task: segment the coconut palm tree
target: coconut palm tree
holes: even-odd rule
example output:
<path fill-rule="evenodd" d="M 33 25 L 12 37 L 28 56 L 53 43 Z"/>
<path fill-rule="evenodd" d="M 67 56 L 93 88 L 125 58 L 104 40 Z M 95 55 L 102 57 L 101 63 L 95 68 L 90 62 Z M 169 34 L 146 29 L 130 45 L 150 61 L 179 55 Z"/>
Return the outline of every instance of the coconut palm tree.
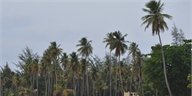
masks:
<path fill-rule="evenodd" d="M 62 49 L 61 49 L 59 44 L 58 46 L 56 42 L 51 42 L 49 47 L 45 51 L 42 58 L 42 64 L 43 68 L 45 68 L 46 75 L 45 78 L 46 76 L 45 81 L 45 85 L 48 87 L 45 87 L 49 89 L 44 89 L 48 91 L 46 92 L 45 90 L 46 96 L 48 93 L 48 96 L 52 95 L 53 93 L 53 89 L 54 85 L 57 85 L 57 74 L 60 69 L 61 71 L 60 67 L 59 63 L 60 63 L 59 61 L 60 55 L 62 51 Z"/>
<path fill-rule="evenodd" d="M 106 43 L 106 47 L 110 46 L 109 47 L 110 52 L 110 56 L 109 69 L 109 86 L 110 90 L 109 88 L 110 92 L 109 96 L 112 96 L 112 92 L 111 89 L 112 91 L 111 85 L 112 87 L 111 79 L 112 81 L 111 76 L 111 62 L 112 64 L 111 59 L 111 53 L 114 48 L 113 45 L 113 41 L 115 40 L 113 36 L 113 33 L 112 32 L 108 33 L 107 32 L 107 37 L 103 39 L 105 40 L 102 42 Z"/>
<path fill-rule="evenodd" d="M 36 87 L 37 93 L 36 91 L 37 96 L 38 96 L 38 81 L 39 67 L 39 63 L 38 65 L 39 60 L 37 59 L 36 59 L 32 61 L 31 67 L 32 81 L 32 85 L 33 83 L 32 88 L 34 91 L 35 89 L 34 90 L 35 86 L 34 88 L 35 84 L 34 84 L 36 81 Z"/>
<path fill-rule="evenodd" d="M 134 88 L 138 91 L 139 91 L 139 87 L 141 87 L 141 53 L 139 47 L 138 49 L 138 44 L 137 44 L 134 42 L 133 41 L 130 45 L 129 50 L 129 56 L 131 53 L 132 57 L 132 61 L 133 65 L 132 68 L 133 70 L 131 71 L 133 71 L 131 75 L 131 83 L 134 76 L 134 78 L 135 78 L 137 85 L 138 83 L 137 88 Z M 130 90 L 132 90 L 131 86 L 130 85 Z"/>
<path fill-rule="evenodd" d="M 164 3 L 161 3 L 161 1 L 158 1 L 158 2 L 154 0 L 152 0 L 147 3 L 146 3 L 145 7 L 147 8 L 142 8 L 144 9 L 142 10 L 148 14 L 142 17 L 143 23 L 141 24 L 146 24 L 145 29 L 149 28 L 150 24 L 152 28 L 152 35 L 158 35 L 161 48 L 162 58 L 163 63 L 164 75 L 167 88 L 170 96 L 172 96 L 172 94 L 169 84 L 167 77 L 166 67 L 165 60 L 164 52 L 162 47 L 162 43 L 160 35 L 160 32 L 164 32 L 166 28 L 167 30 L 168 28 L 167 24 L 164 19 L 167 18 L 167 19 L 171 19 L 173 17 L 167 14 L 162 13 L 163 9 Z"/>
<path fill-rule="evenodd" d="M 131 54 L 133 59 L 133 63 L 135 64 L 136 60 L 137 52 L 141 51 L 138 49 L 138 45 L 134 42 L 133 41 L 130 45 L 129 50 L 130 50 L 129 54 Z"/>
<path fill-rule="evenodd" d="M 127 35 L 128 34 L 122 35 L 120 31 L 116 31 L 112 33 L 114 34 L 113 35 L 115 40 L 113 42 L 113 46 L 112 47 L 114 51 L 115 49 L 115 56 L 117 56 L 119 61 L 120 61 L 120 56 L 126 52 L 126 48 L 127 50 L 128 48 L 126 44 L 126 42 L 127 42 L 129 41 L 125 41 L 125 38 Z"/>
<path fill-rule="evenodd" d="M 63 73 L 67 67 L 68 62 L 69 64 L 69 59 L 67 55 L 67 53 L 63 53 L 61 57 L 61 65 L 63 68 Z"/>
<path fill-rule="evenodd" d="M 129 90 L 132 91 L 132 85 L 131 85 L 133 81 L 133 76 L 134 78 L 133 74 L 136 68 L 136 65 L 137 61 L 136 60 L 137 56 L 137 52 L 139 52 L 138 45 L 134 42 L 133 41 L 130 45 L 129 50 L 129 56 L 131 53 L 132 57 L 132 61 L 133 65 L 132 66 L 131 75 L 130 86 Z"/>
<path fill-rule="evenodd" d="M 77 69 L 79 68 L 78 63 L 78 57 L 76 53 L 77 52 L 72 52 L 70 55 L 71 59 L 70 57 L 70 68 L 72 72 L 73 78 L 72 76 L 73 88 L 74 92 L 74 96 L 76 96 L 77 90 L 77 81 L 78 77 L 77 79 L 78 75 L 77 77 L 78 73 L 79 70 Z"/>
<path fill-rule="evenodd" d="M 119 67 L 117 68 L 120 68 L 120 56 L 125 53 L 128 48 L 126 44 L 127 40 L 126 42 L 124 38 L 128 35 L 127 34 L 123 35 L 119 32 L 121 31 L 115 31 L 113 34 L 113 35 L 115 39 L 113 49 L 114 47 L 115 52 L 115 56 L 119 57 L 118 58 L 118 60 L 119 64 L 118 62 Z M 121 69 L 119 69 L 120 83 L 122 88 L 122 80 L 121 73 Z"/>
<path fill-rule="evenodd" d="M 80 55 L 82 55 L 83 58 L 86 59 L 88 58 L 90 54 L 92 54 L 93 47 L 92 49 L 91 42 L 93 41 L 88 41 L 86 37 L 83 37 L 80 41 L 79 39 L 79 44 L 77 44 L 77 48 L 78 47 L 80 48 L 76 51 L 78 51 Z"/>
<path fill-rule="evenodd" d="M 56 42 L 51 42 L 51 44 L 48 49 L 48 54 L 49 52 L 48 56 L 49 54 L 51 61 L 51 65 L 52 63 L 54 70 L 53 68 L 54 74 L 54 76 L 55 80 L 53 81 L 55 81 L 54 84 L 57 84 L 57 73 L 59 66 L 59 61 L 58 60 L 60 55 L 62 51 L 62 49 L 61 49 L 59 44 L 58 46 Z"/>
<path fill-rule="evenodd" d="M 83 37 L 83 39 L 82 37 L 80 41 L 79 39 L 79 44 L 77 44 L 77 48 L 78 47 L 80 48 L 77 50 L 82 57 L 82 59 L 83 57 L 86 61 L 87 59 L 88 58 L 91 53 L 92 55 L 92 51 L 93 49 L 91 45 L 91 41 L 88 41 L 86 37 Z M 89 96 L 89 92 L 88 77 L 88 69 L 87 71 L 88 67 L 87 69 L 88 65 L 86 63 L 85 68 L 86 82 L 86 95 Z"/>

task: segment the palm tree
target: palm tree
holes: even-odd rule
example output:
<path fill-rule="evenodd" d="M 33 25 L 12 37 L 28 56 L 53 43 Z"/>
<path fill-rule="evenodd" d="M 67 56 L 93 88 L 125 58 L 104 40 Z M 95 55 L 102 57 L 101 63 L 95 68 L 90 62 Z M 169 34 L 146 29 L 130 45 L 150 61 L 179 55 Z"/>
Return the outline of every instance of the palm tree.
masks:
<path fill-rule="evenodd" d="M 54 85 L 57 85 L 57 73 L 60 69 L 59 61 L 60 55 L 62 51 L 62 49 L 61 49 L 59 44 L 58 46 L 56 42 L 51 42 L 51 44 L 45 51 L 42 58 L 42 65 L 46 73 L 44 74 L 46 74 L 45 83 L 46 87 L 44 87 L 49 89 L 45 89 L 46 91 L 45 90 L 46 95 L 50 96 L 51 95 L 53 94 L 53 89 Z"/>
<path fill-rule="evenodd" d="M 132 57 L 132 61 L 133 65 L 132 66 L 131 75 L 130 88 L 129 90 L 132 91 L 132 85 L 131 85 L 133 81 L 133 74 L 134 72 L 132 71 L 135 71 L 136 67 L 137 60 L 136 62 L 137 55 L 138 51 L 139 53 L 138 45 L 134 42 L 133 41 L 130 45 L 129 50 L 129 56 L 131 53 Z"/>
<path fill-rule="evenodd" d="M 133 41 L 130 45 L 129 50 L 130 50 L 129 54 L 132 54 L 133 62 L 135 65 L 136 63 L 135 64 L 136 60 L 137 52 L 141 51 L 138 49 L 138 45 L 134 42 Z"/>
<path fill-rule="evenodd" d="M 77 48 L 78 47 L 80 48 L 76 51 L 80 52 L 78 53 L 82 55 L 82 58 L 83 56 L 85 60 L 86 59 L 88 58 L 90 54 L 92 54 L 93 47 L 92 49 L 91 42 L 93 41 L 88 41 L 86 37 L 83 37 L 80 41 L 79 39 L 79 44 L 77 44 Z"/>
<path fill-rule="evenodd" d="M 80 52 L 78 53 L 81 54 L 84 59 L 87 60 L 87 58 L 88 58 L 91 53 L 92 55 L 92 51 L 93 49 L 91 45 L 91 41 L 88 41 L 86 37 L 83 37 L 80 41 L 79 39 L 79 44 L 77 44 L 77 48 L 78 47 L 80 48 L 76 51 Z M 87 94 L 85 95 L 89 96 L 89 89 L 88 85 L 89 87 L 88 82 L 88 69 L 87 71 L 88 67 L 87 69 L 88 65 L 86 63 L 85 70 L 86 80 L 86 84 L 87 86 L 86 87 L 87 91 L 86 89 L 87 93 L 86 91 Z"/>
<path fill-rule="evenodd" d="M 67 67 L 68 62 L 69 64 L 69 59 L 67 55 L 67 53 L 63 53 L 63 55 L 61 57 L 61 65 L 63 68 L 63 73 Z"/>
<path fill-rule="evenodd" d="M 166 69 L 165 58 L 162 46 L 162 40 L 161 42 L 160 32 L 164 32 L 166 28 L 167 30 L 168 28 L 167 24 L 164 19 L 167 18 L 167 19 L 171 19 L 173 17 L 167 14 L 162 13 L 163 9 L 164 3 L 161 3 L 161 1 L 158 1 L 158 2 L 154 0 L 153 0 L 151 1 L 147 3 L 146 3 L 145 7 L 147 8 L 142 8 L 144 9 L 142 10 L 148 14 L 142 17 L 143 23 L 141 24 L 146 24 L 145 30 L 146 29 L 151 25 L 152 27 L 152 35 L 158 35 L 161 48 L 162 57 L 163 63 L 164 75 L 167 88 L 170 96 L 172 96 L 172 93 L 168 82 Z"/>
<path fill-rule="evenodd" d="M 128 48 L 126 44 L 127 40 L 126 42 L 124 38 L 128 35 L 127 34 L 123 35 L 119 32 L 121 31 L 115 31 L 113 34 L 115 39 L 114 44 L 115 56 L 119 57 L 118 58 L 118 60 L 119 64 L 118 62 L 119 67 L 118 67 L 120 79 L 121 88 L 122 86 L 122 80 L 121 73 L 121 69 L 119 69 L 120 67 L 120 56 L 125 53 Z"/>
<path fill-rule="evenodd" d="M 34 85 L 35 81 L 36 78 L 36 87 L 37 93 L 36 91 L 37 96 L 38 96 L 38 81 L 39 67 L 39 63 L 38 65 L 39 60 L 37 59 L 36 59 L 32 61 L 31 70 L 32 78 L 32 82 L 33 86 L 32 89 L 35 90 L 34 87 L 35 83 Z"/>
<path fill-rule="evenodd" d="M 79 70 L 77 69 L 79 68 L 78 63 L 78 57 L 76 53 L 77 52 L 72 52 L 70 55 L 71 59 L 70 57 L 70 65 L 71 63 L 70 68 L 72 72 L 72 77 L 73 75 L 72 80 L 73 84 L 74 96 L 76 96 L 77 90 L 77 79 L 78 75 L 77 77 L 78 73 Z"/>
<path fill-rule="evenodd" d="M 52 64 L 54 69 L 53 68 L 54 73 L 55 83 L 53 84 L 57 84 L 57 71 L 59 66 L 59 62 L 58 59 L 62 51 L 62 49 L 61 49 L 59 44 L 58 46 L 56 42 L 51 42 L 51 44 L 48 49 L 48 53 L 50 53 L 47 55 L 50 55 L 51 63 Z"/>
<path fill-rule="evenodd" d="M 115 39 L 113 44 L 115 44 L 111 47 L 113 47 L 113 50 L 115 50 L 115 56 L 117 56 L 119 61 L 120 61 L 120 56 L 125 53 L 127 48 L 128 48 L 126 44 L 126 42 L 127 42 L 129 41 L 125 41 L 125 36 L 126 38 L 127 34 L 123 35 L 119 32 L 121 31 L 116 31 L 114 32 L 113 33 L 114 39 Z"/>
<path fill-rule="evenodd" d="M 113 47 L 113 41 L 115 40 L 113 36 L 113 33 L 112 32 L 108 33 L 107 32 L 107 37 L 103 39 L 105 40 L 102 42 L 106 43 L 106 47 L 110 46 L 109 47 L 110 52 L 110 56 L 109 69 L 109 84 L 110 82 L 109 86 L 110 90 L 110 94 L 109 96 L 113 95 L 111 93 L 112 92 L 111 89 L 112 91 L 111 86 L 112 86 L 111 79 L 112 81 L 111 74 L 112 76 L 111 71 L 111 62 L 112 64 L 111 59 L 111 53 L 114 48 Z"/>

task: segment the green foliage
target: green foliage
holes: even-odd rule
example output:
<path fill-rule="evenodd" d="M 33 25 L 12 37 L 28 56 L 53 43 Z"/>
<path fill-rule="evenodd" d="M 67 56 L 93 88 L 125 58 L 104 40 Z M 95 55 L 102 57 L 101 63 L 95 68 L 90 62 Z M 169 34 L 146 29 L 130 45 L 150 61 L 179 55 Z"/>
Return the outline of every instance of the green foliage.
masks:
<path fill-rule="evenodd" d="M 190 91 L 187 87 L 187 81 L 186 79 L 189 72 L 190 74 L 190 68 L 191 60 L 190 55 L 191 57 L 191 44 L 189 43 L 183 43 L 183 44 L 178 46 L 172 45 L 167 45 L 163 46 L 163 48 L 165 52 L 166 63 L 168 79 L 170 82 L 170 86 L 173 93 L 173 95 L 180 96 L 188 96 L 190 95 Z M 166 88 L 164 80 L 163 72 L 162 59 L 161 61 L 160 46 L 158 45 L 154 46 L 153 45 L 152 50 L 151 57 L 146 59 L 143 69 L 145 82 L 152 85 L 153 88 L 158 90 L 158 94 L 162 96 L 166 94 L 167 94 Z M 150 90 L 153 92 L 155 92 L 155 90 Z"/>
<path fill-rule="evenodd" d="M 112 96 L 115 96 L 115 94 L 120 94 L 120 91 L 125 89 L 127 91 L 131 85 L 133 90 L 139 90 L 134 87 L 139 85 L 133 85 L 139 81 L 133 80 L 130 84 L 131 78 L 128 76 L 135 73 L 130 73 L 133 66 L 131 66 L 130 62 L 127 62 L 129 58 L 125 58 L 121 61 L 118 62 L 117 58 L 115 54 L 107 55 L 104 59 L 100 59 L 100 58 L 96 56 L 91 58 L 88 57 L 84 58 L 84 56 L 88 56 L 86 51 L 81 58 L 74 52 L 70 54 L 62 53 L 62 49 L 58 46 L 56 42 L 51 42 L 50 46 L 45 50 L 41 59 L 37 54 L 32 52 L 32 50 L 27 47 L 19 56 L 19 60 L 17 65 L 19 69 L 13 73 L 7 64 L 1 71 L 1 81 L 3 84 L 3 95 L 6 96 L 55 96 L 64 95 L 68 96 L 70 93 L 75 94 L 78 96 L 86 95 L 84 94 L 89 91 L 92 96 L 96 96 L 100 94 L 106 95 L 109 94 L 109 83 L 111 79 Z M 122 86 L 120 83 L 120 79 L 116 77 L 118 74 L 122 74 Z M 111 66 L 111 77 L 109 80 L 109 71 L 108 71 Z M 80 49 L 86 50 L 82 48 L 87 48 L 87 46 L 80 46 Z M 89 86 L 89 90 L 86 88 L 87 82 Z M 85 51 L 80 50 L 79 49 L 80 53 Z M 88 45 L 91 47 L 88 43 L 84 45 Z"/>
<path fill-rule="evenodd" d="M 187 78 L 187 79 L 189 82 L 190 83 L 186 86 L 189 88 L 192 88 L 192 75 L 190 73 Z"/>

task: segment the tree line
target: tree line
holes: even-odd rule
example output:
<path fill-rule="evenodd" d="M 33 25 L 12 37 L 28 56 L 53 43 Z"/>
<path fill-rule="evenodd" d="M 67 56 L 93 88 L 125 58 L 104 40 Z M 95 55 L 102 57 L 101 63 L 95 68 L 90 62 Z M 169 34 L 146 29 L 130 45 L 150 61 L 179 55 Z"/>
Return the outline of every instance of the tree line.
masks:
<path fill-rule="evenodd" d="M 78 49 L 77 52 L 73 52 L 70 54 L 65 53 L 61 47 L 55 42 L 51 42 L 47 49 L 44 52 L 42 57 L 35 53 L 28 47 L 24 49 L 22 53 L 18 56 L 19 60 L 17 64 L 16 64 L 19 69 L 14 72 L 9 68 L 8 64 L 2 68 L 1 73 L 1 79 L 3 90 L 3 96 L 64 96 L 70 96 L 69 93 L 73 96 L 104 96 L 108 94 L 112 96 L 120 95 L 125 91 L 135 91 L 139 88 L 134 87 L 135 85 L 138 87 L 140 82 L 141 75 L 141 71 L 137 71 L 141 69 L 141 54 L 137 44 L 133 42 L 131 43 L 129 49 L 124 38 L 127 35 L 122 35 L 120 31 L 116 31 L 108 33 L 104 39 L 106 46 L 110 46 L 110 54 L 108 54 L 102 59 L 96 56 L 91 55 L 93 49 L 91 45 L 91 41 L 84 37 L 81 39 L 77 45 Z M 127 58 L 121 59 L 121 55 L 128 51 L 126 50 L 130 50 L 129 53 L 133 58 L 131 61 Z M 129 78 L 137 78 L 137 80 L 133 80 Z"/>
<path fill-rule="evenodd" d="M 146 25 L 145 29 L 151 27 L 152 33 L 153 35 L 157 35 L 160 43 L 151 47 L 152 51 L 148 54 L 142 54 L 136 42 L 127 41 L 125 38 L 128 34 L 123 34 L 119 31 L 111 32 L 107 33 L 103 41 L 110 52 L 103 58 L 100 58 L 92 55 L 93 49 L 91 43 L 92 41 L 84 37 L 79 40 L 76 46 L 78 50 L 69 54 L 65 53 L 61 47 L 55 42 L 51 42 L 47 49 L 44 51 L 42 56 L 33 52 L 31 48 L 26 47 L 20 55 L 19 53 L 18 59 L 19 59 L 17 64 L 18 70 L 12 71 L 7 64 L 1 68 L 1 80 L 0 87 L 2 91 L 1 96 L 123 96 L 123 92 L 131 91 L 132 92 L 137 92 L 141 96 L 190 96 L 191 78 L 190 71 L 191 57 L 191 39 L 185 39 L 182 31 L 180 31 L 174 26 L 172 31 L 173 43 L 168 45 L 163 45 L 161 39 L 160 32 L 163 32 L 168 29 L 167 23 L 165 22 L 165 18 L 171 19 L 173 17 L 162 12 L 164 4 L 159 1 L 152 0 L 147 2 L 143 11 L 148 14 L 142 17 L 143 25 Z M 127 54 L 127 57 L 122 58 L 122 54 Z"/>

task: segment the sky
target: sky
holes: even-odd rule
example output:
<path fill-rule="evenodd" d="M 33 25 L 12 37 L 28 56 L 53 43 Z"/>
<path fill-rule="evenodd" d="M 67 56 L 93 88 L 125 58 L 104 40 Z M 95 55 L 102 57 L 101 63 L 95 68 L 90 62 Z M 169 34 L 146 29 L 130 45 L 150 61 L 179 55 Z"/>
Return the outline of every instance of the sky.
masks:
<path fill-rule="evenodd" d="M 0 62 L 0 66 L 4 66 L 7 62 L 12 69 L 16 69 L 15 65 L 18 61 L 18 55 L 22 53 L 22 50 L 28 46 L 28 47 L 32 49 L 34 53 L 38 53 L 41 57 L 44 50 L 46 50 L 52 41 L 56 41 L 60 45 L 64 52 L 70 53 L 77 50 L 76 46 L 78 42 L 82 37 L 86 37 L 90 40 L 92 40 L 93 51 L 93 55 L 96 55 L 102 58 L 108 51 L 103 42 L 103 40 L 108 32 L 113 32 L 119 30 L 124 34 L 128 34 L 125 39 L 129 41 L 136 42 L 141 50 L 142 54 L 150 53 L 151 47 L 159 42 L 157 36 L 152 36 L 151 29 L 144 30 L 144 26 L 140 26 L 142 22 L 141 17 L 146 15 L 142 10 L 144 7 L 145 3 L 150 0 L 3 0 L 0 4 L 0 23 Z M 168 44 L 172 43 L 171 30 L 174 24 L 179 28 L 183 30 L 185 37 L 189 39 L 192 38 L 192 30 L 190 29 L 192 20 L 191 19 L 192 13 L 191 0 L 162 0 L 165 4 L 164 9 L 164 13 L 167 13 L 173 16 L 172 20 L 166 20 L 170 29 L 161 34 L 163 44 Z"/>

